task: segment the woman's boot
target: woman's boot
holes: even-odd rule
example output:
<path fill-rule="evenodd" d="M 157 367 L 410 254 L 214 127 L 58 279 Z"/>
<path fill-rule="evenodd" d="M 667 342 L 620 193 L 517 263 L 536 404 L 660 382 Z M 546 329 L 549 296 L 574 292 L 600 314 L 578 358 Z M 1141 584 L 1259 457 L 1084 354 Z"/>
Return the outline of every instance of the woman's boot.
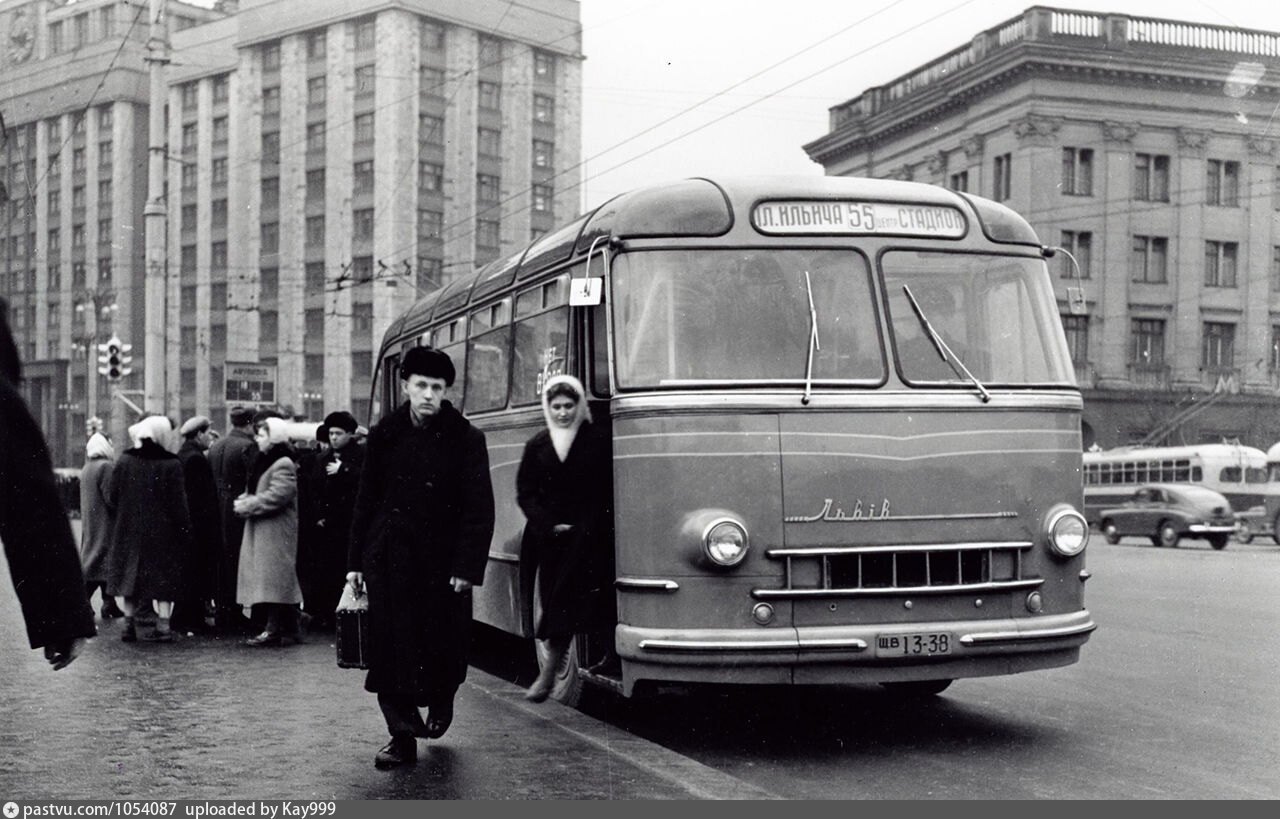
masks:
<path fill-rule="evenodd" d="M 553 638 L 546 641 L 549 652 L 546 663 L 541 667 L 538 676 L 525 694 L 525 699 L 532 702 L 541 702 L 546 700 L 553 687 L 556 675 L 568 646 L 567 640 Z"/>

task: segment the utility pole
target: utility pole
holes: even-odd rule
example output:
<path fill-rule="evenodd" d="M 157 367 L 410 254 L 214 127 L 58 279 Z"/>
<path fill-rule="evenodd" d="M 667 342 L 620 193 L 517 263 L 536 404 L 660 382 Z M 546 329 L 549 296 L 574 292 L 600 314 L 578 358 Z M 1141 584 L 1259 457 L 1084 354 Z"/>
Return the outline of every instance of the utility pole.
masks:
<path fill-rule="evenodd" d="M 150 26 L 146 58 L 150 73 L 148 195 L 144 210 L 145 250 L 145 337 L 144 406 L 147 411 L 163 413 L 166 391 L 167 251 L 167 205 L 164 195 L 164 184 L 167 167 L 165 152 L 165 106 L 167 95 L 165 72 L 170 59 L 169 52 L 166 0 L 149 0 Z"/>

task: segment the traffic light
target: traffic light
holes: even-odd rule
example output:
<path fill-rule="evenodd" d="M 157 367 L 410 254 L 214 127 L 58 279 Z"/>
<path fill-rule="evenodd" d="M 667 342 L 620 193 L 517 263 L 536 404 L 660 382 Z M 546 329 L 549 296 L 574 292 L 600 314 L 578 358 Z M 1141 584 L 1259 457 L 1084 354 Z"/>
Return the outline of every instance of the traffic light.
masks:
<path fill-rule="evenodd" d="M 131 373 L 131 357 L 128 353 L 132 346 L 123 344 L 117 336 L 113 336 L 108 342 L 98 345 L 100 351 L 98 372 L 109 380 L 114 382 Z"/>

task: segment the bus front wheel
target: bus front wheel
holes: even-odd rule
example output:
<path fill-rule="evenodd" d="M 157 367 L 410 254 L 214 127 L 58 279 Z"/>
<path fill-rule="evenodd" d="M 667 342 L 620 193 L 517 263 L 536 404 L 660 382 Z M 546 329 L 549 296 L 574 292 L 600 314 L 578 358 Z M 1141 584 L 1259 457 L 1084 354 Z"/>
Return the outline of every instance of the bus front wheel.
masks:
<path fill-rule="evenodd" d="M 1167 548 L 1176 548 L 1180 539 L 1180 535 L 1176 527 L 1172 522 L 1166 520 L 1161 522 L 1157 529 L 1157 537 L 1159 546 Z"/>
<path fill-rule="evenodd" d="M 887 692 L 902 697 L 927 697 L 939 694 L 950 686 L 953 680 L 947 679 L 933 680 L 890 682 L 879 683 Z"/>

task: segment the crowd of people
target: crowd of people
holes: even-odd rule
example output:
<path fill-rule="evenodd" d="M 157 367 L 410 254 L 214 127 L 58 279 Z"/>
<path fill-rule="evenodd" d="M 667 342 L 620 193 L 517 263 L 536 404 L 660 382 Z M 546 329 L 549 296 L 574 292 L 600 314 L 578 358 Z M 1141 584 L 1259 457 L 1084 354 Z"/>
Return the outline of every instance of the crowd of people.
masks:
<path fill-rule="evenodd" d="M 276 648 L 297 644 L 309 628 L 330 630 L 344 585 L 368 596 L 370 643 L 365 689 L 376 695 L 391 740 L 374 756 L 377 768 L 388 768 L 416 761 L 416 740 L 441 738 L 453 722 L 455 693 L 466 677 L 474 588 L 483 582 L 496 517 L 485 436 L 444 398 L 456 374 L 446 353 L 426 346 L 406 350 L 399 367 L 405 401 L 366 432 L 349 412 L 331 412 L 319 426 L 298 423 L 273 410 L 231 409 L 229 433 L 219 437 L 210 418 L 197 415 L 178 424 L 163 415 L 146 415 L 128 428 L 129 446 L 120 450 L 95 418 L 88 425 L 80 487 L 82 533 L 78 553 L 42 435 L 16 388 L 22 371 L 0 298 L 0 533 L 32 648 L 42 648 L 54 670 L 70 664 L 98 632 L 90 600 L 99 593 L 102 621 L 121 619 L 120 641 L 167 643 L 186 631 L 236 635 L 249 648 Z M 518 473 L 517 500 L 528 518 L 523 547 L 537 566 L 540 601 L 537 631 L 552 659 L 525 695 L 534 702 L 547 699 L 556 667 L 575 631 L 589 629 L 611 591 L 609 440 L 593 426 L 582 383 L 570 376 L 553 376 L 541 390 L 547 428 L 528 441 Z"/>

